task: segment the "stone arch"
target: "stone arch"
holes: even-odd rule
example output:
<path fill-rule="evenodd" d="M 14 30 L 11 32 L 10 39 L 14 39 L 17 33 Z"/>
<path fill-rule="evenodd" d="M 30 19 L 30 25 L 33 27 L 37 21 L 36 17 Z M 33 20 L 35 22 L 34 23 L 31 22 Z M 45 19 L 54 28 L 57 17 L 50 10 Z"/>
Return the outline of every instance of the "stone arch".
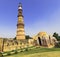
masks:
<path fill-rule="evenodd" d="M 42 45 L 41 40 L 40 36 L 39 38 L 38 36 L 39 45 L 41 46 Z"/>

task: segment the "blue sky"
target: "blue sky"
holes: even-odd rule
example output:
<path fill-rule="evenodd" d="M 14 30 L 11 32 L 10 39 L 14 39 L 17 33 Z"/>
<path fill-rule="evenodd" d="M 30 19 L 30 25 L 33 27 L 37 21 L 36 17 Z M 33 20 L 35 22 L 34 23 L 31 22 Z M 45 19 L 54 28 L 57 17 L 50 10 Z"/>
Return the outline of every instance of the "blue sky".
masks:
<path fill-rule="evenodd" d="M 13 37 L 17 36 L 16 35 L 16 26 L 18 18 L 17 19 L 18 11 L 18 6 L 19 2 L 21 2 L 23 7 L 24 22 L 25 24 L 25 34 L 32 36 L 39 32 L 40 31 L 44 31 L 50 34 L 54 34 L 52 33 L 56 32 L 60 34 L 60 0 L 0 0 L 0 37 L 10 37 L 8 38 Z"/>

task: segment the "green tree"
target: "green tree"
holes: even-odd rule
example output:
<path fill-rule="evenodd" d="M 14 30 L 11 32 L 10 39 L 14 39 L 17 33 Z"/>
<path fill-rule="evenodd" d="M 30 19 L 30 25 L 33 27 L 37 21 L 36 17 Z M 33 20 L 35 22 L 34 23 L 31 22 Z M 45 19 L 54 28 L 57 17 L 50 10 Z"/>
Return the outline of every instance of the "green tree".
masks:
<path fill-rule="evenodd" d="M 57 48 L 60 48 L 60 42 L 59 42 L 55 44 L 56 49 Z"/>
<path fill-rule="evenodd" d="M 55 32 L 53 35 L 53 37 L 55 37 L 59 42 L 60 40 L 60 35 L 59 37 L 58 33 Z"/>
<path fill-rule="evenodd" d="M 28 35 L 26 35 L 25 38 L 27 39 L 31 39 L 33 38 Z"/>
<path fill-rule="evenodd" d="M 56 32 L 52 35 L 57 38 L 58 38 L 58 34 Z"/>
<path fill-rule="evenodd" d="M 15 38 L 12 40 L 16 40 L 16 36 Z"/>

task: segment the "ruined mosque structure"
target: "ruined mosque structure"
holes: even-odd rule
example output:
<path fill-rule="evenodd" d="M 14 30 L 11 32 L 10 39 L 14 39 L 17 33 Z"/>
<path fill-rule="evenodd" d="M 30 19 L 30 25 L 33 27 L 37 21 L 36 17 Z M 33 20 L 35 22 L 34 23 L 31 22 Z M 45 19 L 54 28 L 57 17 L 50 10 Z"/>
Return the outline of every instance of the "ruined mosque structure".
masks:
<path fill-rule="evenodd" d="M 49 48 L 54 47 L 54 45 L 55 45 L 57 41 L 56 38 L 50 35 L 49 35 L 45 32 L 40 32 L 34 36 L 33 35 L 34 42 L 35 40 L 34 44 L 37 45 L 43 46 L 46 47 L 51 47 Z"/>
<path fill-rule="evenodd" d="M 46 32 L 40 32 L 36 34 L 36 35 L 32 37 L 33 38 L 28 40 L 28 42 L 25 38 L 25 34 L 24 25 L 24 17 L 22 11 L 23 13 L 22 5 L 23 4 L 19 3 L 18 10 L 18 16 L 17 27 L 16 36 L 16 40 L 12 39 L 14 38 L 9 39 L 0 37 L 0 52 L 3 52 L 10 51 L 22 48 L 26 48 L 28 44 L 29 48 L 31 46 L 37 46 L 41 47 L 39 46 L 48 47 L 54 47 L 56 42 L 57 42 L 56 38 L 48 35 Z"/>

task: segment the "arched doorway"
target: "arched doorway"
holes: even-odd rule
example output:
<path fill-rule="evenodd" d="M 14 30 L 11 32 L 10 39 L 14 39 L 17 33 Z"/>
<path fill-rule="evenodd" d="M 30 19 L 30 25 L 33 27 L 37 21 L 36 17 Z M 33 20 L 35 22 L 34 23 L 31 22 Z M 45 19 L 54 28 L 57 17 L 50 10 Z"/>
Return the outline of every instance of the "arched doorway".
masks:
<path fill-rule="evenodd" d="M 42 45 L 41 40 L 40 36 L 39 38 L 38 36 L 39 45 L 41 46 Z"/>

